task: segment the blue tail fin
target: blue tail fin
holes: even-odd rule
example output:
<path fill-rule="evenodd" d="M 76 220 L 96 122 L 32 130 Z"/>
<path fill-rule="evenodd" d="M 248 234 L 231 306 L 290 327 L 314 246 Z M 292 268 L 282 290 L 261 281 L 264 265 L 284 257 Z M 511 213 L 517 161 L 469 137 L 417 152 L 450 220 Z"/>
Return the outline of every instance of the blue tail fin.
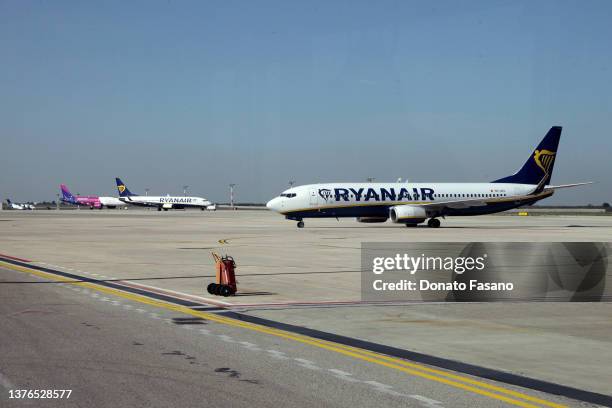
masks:
<path fill-rule="evenodd" d="M 539 187 L 535 190 L 541 189 L 550 182 L 553 170 L 557 150 L 561 134 L 562 127 L 558 126 L 554 126 L 548 132 L 519 171 L 513 175 L 509 176 L 493 181 L 495 183 L 533 184 Z"/>
<path fill-rule="evenodd" d="M 70 203 L 76 203 L 76 199 L 75 198 L 68 189 L 66 185 L 62 184 L 61 183 L 60 187 L 62 194 L 62 201 Z"/>
<path fill-rule="evenodd" d="M 130 191 L 122 181 L 120 178 L 116 178 L 116 182 L 118 191 L 120 197 L 126 197 L 136 195 L 130 192 Z"/>

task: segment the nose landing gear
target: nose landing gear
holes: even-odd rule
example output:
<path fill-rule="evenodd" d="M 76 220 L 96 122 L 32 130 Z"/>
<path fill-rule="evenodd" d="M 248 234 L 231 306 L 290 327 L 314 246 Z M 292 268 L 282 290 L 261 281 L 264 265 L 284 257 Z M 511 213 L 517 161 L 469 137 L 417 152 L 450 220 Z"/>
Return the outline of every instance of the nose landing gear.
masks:
<path fill-rule="evenodd" d="M 435 218 L 431 218 L 430 220 L 429 218 L 427 225 L 432 228 L 439 228 L 441 224 L 439 219 Z"/>
<path fill-rule="evenodd" d="M 304 224 L 305 225 L 303 221 L 301 219 L 299 222 L 298 220 L 297 227 L 298 228 L 304 228 Z"/>

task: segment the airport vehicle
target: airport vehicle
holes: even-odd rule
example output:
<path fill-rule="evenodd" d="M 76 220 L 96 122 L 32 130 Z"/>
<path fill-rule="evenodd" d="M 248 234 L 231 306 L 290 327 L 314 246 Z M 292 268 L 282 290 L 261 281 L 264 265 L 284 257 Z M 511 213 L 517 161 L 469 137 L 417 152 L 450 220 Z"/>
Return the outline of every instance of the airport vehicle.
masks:
<path fill-rule="evenodd" d="M 87 206 L 91 209 L 101 209 L 104 207 L 111 208 L 115 208 L 119 206 L 123 206 L 126 204 L 114 197 L 87 196 L 83 196 L 79 195 L 75 196 L 71 193 L 65 184 L 61 184 L 60 188 L 62 195 L 61 201 L 68 204 L 80 206 Z"/>
<path fill-rule="evenodd" d="M 237 292 L 237 284 L 235 276 L 235 271 L 236 265 L 234 260 L 231 256 L 227 256 L 222 257 L 213 252 L 212 255 L 215 261 L 216 275 L 216 282 L 208 284 L 207 289 L 208 293 L 214 295 L 227 297 L 233 295 Z"/>
<path fill-rule="evenodd" d="M 158 211 L 173 209 L 198 208 L 202 210 L 215 210 L 216 206 L 206 199 L 201 197 L 173 196 L 168 195 L 164 196 L 144 196 L 131 193 L 124 183 L 122 182 L 120 178 L 116 178 L 116 182 L 119 194 L 119 198 L 122 202 L 140 206 L 157 207 Z"/>
<path fill-rule="evenodd" d="M 553 126 L 517 173 L 487 183 L 331 183 L 297 186 L 284 191 L 267 203 L 268 209 L 278 212 L 288 219 L 297 221 L 298 228 L 304 227 L 304 218 L 356 217 L 358 222 L 368 223 L 385 222 L 390 218 L 392 222 L 412 227 L 427 221 L 427 226 L 435 228 L 440 227 L 440 219 L 449 216 L 461 216 L 491 214 L 534 203 L 550 196 L 558 189 L 592 184 L 588 182 L 553 186 L 548 184 L 551 178 L 562 127 Z"/>
<path fill-rule="evenodd" d="M 34 210 L 35 208 L 34 204 L 24 203 L 15 203 L 10 200 L 11 199 L 6 199 L 7 204 L 9 209 L 18 210 Z"/>

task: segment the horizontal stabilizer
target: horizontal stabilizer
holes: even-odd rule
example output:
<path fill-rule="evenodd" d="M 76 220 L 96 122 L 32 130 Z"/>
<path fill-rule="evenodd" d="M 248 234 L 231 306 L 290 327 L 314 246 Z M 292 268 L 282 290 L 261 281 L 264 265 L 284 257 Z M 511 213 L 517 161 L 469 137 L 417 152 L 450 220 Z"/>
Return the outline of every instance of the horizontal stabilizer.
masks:
<path fill-rule="evenodd" d="M 567 188 L 573 187 L 587 185 L 595 183 L 591 181 L 589 182 L 585 182 L 569 184 L 553 186 L 549 185 L 546 186 L 545 189 L 550 189 L 554 190 L 558 189 Z"/>

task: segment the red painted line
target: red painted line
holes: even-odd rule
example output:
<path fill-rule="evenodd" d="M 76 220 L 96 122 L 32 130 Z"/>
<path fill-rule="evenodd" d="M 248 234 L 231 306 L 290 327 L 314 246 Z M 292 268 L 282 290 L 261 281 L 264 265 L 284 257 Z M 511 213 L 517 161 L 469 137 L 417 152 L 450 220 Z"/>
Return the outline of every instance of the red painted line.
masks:
<path fill-rule="evenodd" d="M 23 262 L 25 262 L 30 263 L 34 261 L 30 260 L 29 260 L 21 258 L 11 256 L 0 253 L 0 258 L 4 258 L 18 261 Z"/>
<path fill-rule="evenodd" d="M 212 305 L 217 306 L 223 308 L 227 308 L 229 305 L 222 303 L 215 302 L 214 300 L 205 300 L 199 297 L 192 296 L 187 294 L 183 294 L 179 295 L 176 292 L 166 291 L 162 289 L 155 288 L 145 285 L 140 285 L 136 283 L 128 281 L 117 281 L 118 284 L 134 288 L 148 291 L 159 294 L 190 301 L 204 305 Z"/>

